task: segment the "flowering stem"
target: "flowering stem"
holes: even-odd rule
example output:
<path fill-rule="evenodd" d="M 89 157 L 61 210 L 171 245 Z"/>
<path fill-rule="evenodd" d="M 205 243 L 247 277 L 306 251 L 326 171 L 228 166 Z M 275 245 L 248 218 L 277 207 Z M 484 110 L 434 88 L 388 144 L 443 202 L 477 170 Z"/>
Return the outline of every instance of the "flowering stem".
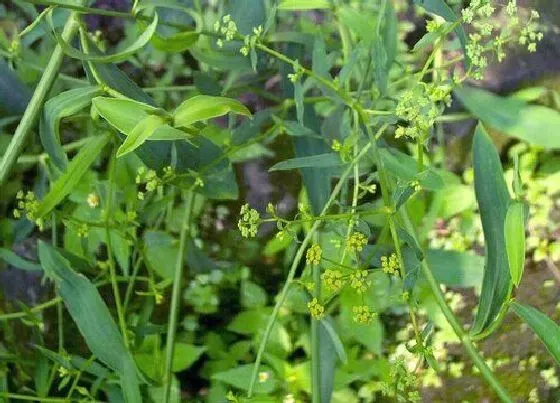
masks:
<path fill-rule="evenodd" d="M 180 303 L 181 283 L 183 272 L 183 260 L 188 236 L 190 231 L 193 202 L 195 193 L 191 190 L 187 195 L 185 205 L 180 235 L 180 239 L 179 250 L 177 255 L 174 275 L 168 326 L 166 342 L 165 373 L 164 371 L 164 394 L 163 403 L 169 403 L 172 375 L 172 366 L 178 314 Z"/>
<path fill-rule="evenodd" d="M 320 218 L 323 218 L 342 188 L 347 178 L 353 172 L 353 166 L 371 149 L 371 142 L 364 146 L 356 157 L 343 173 L 333 190 L 322 211 L 319 216 L 319 220 L 315 221 L 313 225 L 298 248 L 291 266 L 285 283 L 277 298 L 277 302 L 269 318 L 262 338 L 260 342 L 250 382 L 247 397 L 252 397 L 258 374 L 259 369 L 267 343 L 281 307 L 286 299 L 287 292 L 294 278 L 296 270 L 311 239 L 317 230 L 321 222 Z"/>
<path fill-rule="evenodd" d="M 4 183 L 23 148 L 26 139 L 34 125 L 41 110 L 45 99 L 51 87 L 57 76 L 63 57 L 63 52 L 60 45 L 56 44 L 49 61 L 18 126 L 0 162 L 0 186 Z M 78 25 L 75 13 L 71 13 L 63 29 L 62 36 L 65 41 L 70 41 L 77 29 Z"/>

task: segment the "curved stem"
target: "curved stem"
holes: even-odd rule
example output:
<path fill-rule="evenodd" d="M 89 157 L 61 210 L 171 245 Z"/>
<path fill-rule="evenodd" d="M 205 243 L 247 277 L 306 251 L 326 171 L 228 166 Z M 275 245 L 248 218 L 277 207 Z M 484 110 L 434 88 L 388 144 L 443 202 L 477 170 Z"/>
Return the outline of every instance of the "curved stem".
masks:
<path fill-rule="evenodd" d="M 250 398 L 253 394 L 258 372 L 269 337 L 281 307 L 286 299 L 287 292 L 294 278 L 296 270 L 311 239 L 319 227 L 321 220 L 317 220 L 306 235 L 296 253 L 288 274 L 286 281 L 282 289 L 278 295 L 276 304 L 269 318 L 262 338 L 260 342 L 250 382 L 247 396 Z M 319 217 L 320 218 L 326 215 L 326 213 L 339 193 L 348 176 L 352 173 L 354 165 L 369 151 L 372 143 L 368 143 L 360 152 L 344 172 L 335 186 Z"/>
<path fill-rule="evenodd" d="M 166 342 L 166 351 L 164 381 L 164 394 L 163 403 L 169 403 L 172 375 L 172 364 L 174 352 L 174 347 L 177 324 L 177 318 L 179 309 L 180 301 L 181 286 L 183 263 L 183 259 L 189 234 L 191 218 L 194 196 L 194 192 L 190 191 L 187 196 L 180 235 L 180 239 L 179 250 L 177 256 L 174 276 L 168 327 Z"/>

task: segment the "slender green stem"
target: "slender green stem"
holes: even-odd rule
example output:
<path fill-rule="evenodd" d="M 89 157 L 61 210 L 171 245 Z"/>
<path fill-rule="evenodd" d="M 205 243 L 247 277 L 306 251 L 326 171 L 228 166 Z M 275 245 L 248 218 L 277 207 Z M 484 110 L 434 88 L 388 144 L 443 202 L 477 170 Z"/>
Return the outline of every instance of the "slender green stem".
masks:
<path fill-rule="evenodd" d="M 114 181 L 116 170 L 116 159 L 115 148 L 114 146 L 110 163 L 107 194 L 106 196 L 107 200 L 105 212 L 105 229 L 109 271 L 111 283 L 116 305 L 118 320 L 125 345 L 128 349 L 129 345 L 126 322 L 121 301 L 116 272 L 115 261 L 113 254 L 111 235 L 111 229 L 109 223 L 112 216 L 113 203 Z"/>
<path fill-rule="evenodd" d="M 311 398 L 313 403 L 321 403 L 321 361 L 320 346 L 319 325 L 321 327 L 320 320 L 312 317 L 311 320 L 311 368 L 312 390 Z M 321 285 L 320 268 L 318 264 L 312 267 L 312 272 L 314 284 L 314 296 L 321 302 Z"/>
<path fill-rule="evenodd" d="M 5 398 L 17 400 L 28 401 L 41 402 L 64 403 L 68 403 L 71 401 L 66 398 L 56 398 L 36 397 L 38 396 L 20 394 L 0 392 L 0 398 Z"/>
<path fill-rule="evenodd" d="M 132 274 L 129 280 L 125 294 L 125 296 L 123 306 L 123 310 L 125 314 L 127 310 L 134 287 L 143 258 L 142 256 L 139 256 L 134 265 Z"/>
<path fill-rule="evenodd" d="M 258 374 L 259 369 L 268 340 L 279 312 L 286 298 L 288 290 L 294 278 L 296 270 L 300 263 L 305 251 L 313 236 L 319 227 L 321 220 L 316 220 L 299 247 L 291 264 L 286 281 L 277 297 L 275 306 L 269 318 L 262 338 L 260 342 L 250 382 L 247 396 L 250 398 L 253 394 Z M 326 213 L 341 190 L 348 176 L 352 173 L 354 165 L 369 151 L 371 144 L 369 143 L 362 148 L 360 152 L 352 162 L 346 169 L 335 186 L 319 217 L 324 217 Z"/>
<path fill-rule="evenodd" d="M 56 44 L 49 61 L 28 105 L 18 126 L 0 162 L 0 186 L 5 182 L 11 170 L 23 148 L 26 139 L 34 125 L 41 110 L 46 97 L 58 73 L 63 57 L 63 53 L 60 46 Z M 75 14 L 72 13 L 66 23 L 62 33 L 62 37 L 69 42 L 74 35 L 78 26 Z"/>
<path fill-rule="evenodd" d="M 183 274 L 184 256 L 187 240 L 190 234 L 191 219 L 194 197 L 195 193 L 191 191 L 187 195 L 182 223 L 180 235 L 180 240 L 179 249 L 176 261 L 172 292 L 166 343 L 165 371 L 164 376 L 164 394 L 163 403 L 169 403 L 172 375 L 172 365 L 176 332 L 180 302 L 181 286 Z"/>

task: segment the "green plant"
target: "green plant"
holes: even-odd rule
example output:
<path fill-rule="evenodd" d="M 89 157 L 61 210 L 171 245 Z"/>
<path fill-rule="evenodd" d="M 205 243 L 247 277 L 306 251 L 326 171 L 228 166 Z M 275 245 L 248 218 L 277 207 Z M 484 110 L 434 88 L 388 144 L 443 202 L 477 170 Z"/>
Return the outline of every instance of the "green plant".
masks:
<path fill-rule="evenodd" d="M 543 37 L 536 12 L 519 10 L 514 0 L 499 6 L 488 0 L 478 0 L 453 8 L 442 0 L 396 1 L 250 0 L 222 2 L 134 1 L 128 12 L 98 8 L 85 1 L 66 2 L 35 0 L 17 3 L 33 20 L 22 32 L 2 37 L 3 53 L 13 65 L 41 71 L 41 77 L 22 116 L 6 121 L 5 126 L 18 123 L 0 161 L 0 184 L 7 189 L 6 203 L 15 219 L 3 218 L 6 237 L 0 257 L 11 265 L 41 273 L 53 283 L 56 295 L 49 301 L 0 316 L 1 322 L 20 320 L 34 348 L 25 352 L 12 331 L 4 329 L 14 369 L 3 368 L 12 378 L 1 386 L 0 397 L 45 401 L 179 401 L 182 393 L 177 375 L 207 355 L 201 376 L 210 384 L 209 400 L 254 401 L 309 399 L 314 402 L 342 401 L 354 381 L 362 382 L 360 398 L 420 401 L 418 372 L 424 368 L 442 371 L 434 352 L 434 327 L 448 327 L 499 400 L 514 401 L 508 386 L 488 364 L 475 344 L 496 332 L 510 308 L 531 327 L 559 363 L 559 327 L 544 314 L 513 299 L 514 289 L 520 285 L 525 263 L 527 219 L 531 241 L 535 216 L 528 213 L 534 171 L 518 162 L 518 155 L 506 180 L 498 153 L 485 127 L 493 128 L 536 147 L 557 148 L 558 111 L 517 97 L 498 97 L 470 85 L 482 77 L 491 60 L 503 61 L 507 44 L 518 43 L 533 53 Z M 241 203 L 238 224 L 204 234 L 208 209 L 220 202 L 239 209 L 240 190 L 233 164 L 270 154 L 275 142 L 293 145 L 294 155 L 282 155 L 270 172 L 300 171 L 303 184 L 295 214 L 272 202 L 265 207 Z M 479 118 L 472 144 L 474 188 L 446 169 L 436 151 L 446 152 L 441 136 L 443 122 Z M 287 271 L 272 308 L 267 293 L 245 269 L 260 255 L 285 257 Z M 382 314 L 391 311 L 406 315 L 411 335 L 404 345 L 415 361 L 411 364 L 381 348 Z M 471 327 L 464 328 L 441 286 L 478 286 L 481 295 Z M 99 33 L 90 32 L 83 16 L 90 14 L 125 20 L 126 40 L 110 53 Z M 436 219 L 466 214 L 475 222 L 477 204 L 481 225 L 465 235 L 458 229 L 450 243 L 431 234 Z M 144 79 L 157 87 L 141 88 L 115 64 L 127 61 L 142 68 L 154 62 L 167 66 L 163 74 L 146 71 Z M 402 18 L 408 10 L 428 20 L 425 34 L 409 49 L 405 35 L 410 28 Z M 16 256 L 9 248 L 14 240 L 30 237 L 38 241 L 39 264 Z M 49 61 L 43 69 L 29 60 L 38 32 L 49 32 L 41 46 L 51 46 Z M 468 250 L 484 233 L 485 263 L 475 255 L 440 248 Z M 469 114 L 448 114 L 454 93 L 463 103 Z M 264 247 L 255 240 L 261 227 L 277 228 Z M 241 101 L 248 92 L 264 99 L 265 109 Z M 35 168 L 40 173 L 33 191 L 21 180 Z M 64 57 L 73 60 L 71 75 L 59 74 Z M 364 346 L 377 357 L 370 363 L 360 358 Z M 464 202 L 458 206 L 445 201 L 455 191 Z M 61 128 L 65 124 L 75 128 L 69 142 Z M 301 12 L 322 22 L 316 25 L 307 23 Z M 174 85 L 184 75 L 193 85 Z M 37 365 L 20 360 L 18 356 L 38 359 Z M 79 333 L 86 345 L 70 343 Z M 292 357 L 300 348 L 307 360 Z M 30 3 L 46 6 L 39 14 Z M 45 312 L 56 305 L 56 318 Z M 56 323 L 56 336 L 45 324 Z M 335 379 L 337 361 L 344 367 Z M 483 278 L 467 279 L 474 270 Z M 27 140 L 29 152 L 43 151 L 21 155 Z M 35 127 L 41 144 L 32 141 Z"/>

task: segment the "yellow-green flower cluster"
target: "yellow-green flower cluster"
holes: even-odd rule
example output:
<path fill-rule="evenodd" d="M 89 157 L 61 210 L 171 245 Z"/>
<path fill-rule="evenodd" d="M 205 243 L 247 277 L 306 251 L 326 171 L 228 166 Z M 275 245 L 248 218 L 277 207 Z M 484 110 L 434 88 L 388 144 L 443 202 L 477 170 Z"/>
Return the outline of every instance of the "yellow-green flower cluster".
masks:
<path fill-rule="evenodd" d="M 89 232 L 89 228 L 87 224 L 85 223 L 81 223 L 83 224 L 78 225 L 76 229 L 76 233 L 78 237 L 82 238 L 86 238 L 87 237 Z"/>
<path fill-rule="evenodd" d="M 442 106 L 438 105 L 439 101 L 449 105 L 451 101 L 451 88 L 448 84 L 434 83 L 426 83 L 420 82 L 403 93 L 396 108 L 396 115 L 401 119 L 407 122 L 407 126 L 399 126 L 394 133 L 396 138 L 405 136 L 413 139 L 426 136 L 429 130 L 435 122 L 435 120 L 443 111 Z"/>
<path fill-rule="evenodd" d="M 137 174 L 135 181 L 137 185 L 144 185 L 145 191 L 138 191 L 137 195 L 139 200 L 144 200 L 146 193 L 154 192 L 161 183 L 161 179 L 157 175 L 156 171 L 152 170 L 148 170 L 143 166 L 138 169 Z"/>
<path fill-rule="evenodd" d="M 257 210 L 250 208 L 248 204 L 244 204 L 241 208 L 240 213 L 240 218 L 238 222 L 238 227 L 241 232 L 242 236 L 247 238 L 251 237 L 255 237 L 257 233 L 260 221 L 260 215 Z"/>
<path fill-rule="evenodd" d="M 327 290 L 335 292 L 339 290 L 344 286 L 345 282 L 342 274 L 339 270 L 327 269 L 322 275 L 322 280 L 324 285 Z"/>
<path fill-rule="evenodd" d="M 396 253 L 392 253 L 389 257 L 385 256 L 381 257 L 381 261 L 382 267 L 383 272 L 390 275 L 399 275 L 399 271 L 400 267 Z"/>
<path fill-rule="evenodd" d="M 43 227 L 43 220 L 37 218 L 37 213 L 39 209 L 40 203 L 36 198 L 35 194 L 31 190 L 24 194 L 24 191 L 19 191 L 16 195 L 17 202 L 16 207 L 13 211 L 14 218 L 18 219 L 24 217 L 38 225 L 41 230 Z"/>
<path fill-rule="evenodd" d="M 533 10 L 531 14 L 530 18 L 528 22 L 522 29 L 520 33 L 519 40 L 520 45 L 527 45 L 528 52 L 536 52 L 536 47 L 537 43 L 543 39 L 543 33 L 538 31 L 538 24 L 536 21 L 541 17 L 537 11 Z"/>
<path fill-rule="evenodd" d="M 369 274 L 367 270 L 357 270 L 350 275 L 350 286 L 355 289 L 358 293 L 362 293 L 366 291 L 372 283 L 367 278 Z"/>
<path fill-rule="evenodd" d="M 309 310 L 312 317 L 317 320 L 321 320 L 324 316 L 325 311 L 324 306 L 319 303 L 317 299 L 318 298 L 314 298 L 307 305 Z"/>
<path fill-rule="evenodd" d="M 254 27 L 253 30 L 253 35 L 249 35 L 245 36 L 244 40 L 244 44 L 240 49 L 240 53 L 245 56 L 248 56 L 251 49 L 254 49 L 256 43 L 260 36 L 261 36 L 263 32 L 263 28 L 260 24 L 258 27 Z"/>
<path fill-rule="evenodd" d="M 230 14 L 223 16 L 221 21 L 219 20 L 215 22 L 214 26 L 214 30 L 224 35 L 226 41 L 232 41 L 237 33 L 238 32 L 236 24 L 231 18 Z M 218 47 L 223 47 L 224 43 L 224 39 L 218 39 L 216 43 L 217 43 Z"/>
<path fill-rule="evenodd" d="M 366 244 L 367 246 L 368 241 L 367 237 L 362 233 L 358 232 L 354 232 L 346 241 L 346 248 L 350 251 L 355 251 L 360 252 L 363 248 Z"/>
<path fill-rule="evenodd" d="M 317 265 L 320 263 L 322 255 L 322 251 L 321 247 L 317 244 L 314 244 L 312 247 L 307 250 L 306 255 L 306 263 L 309 265 Z"/>
<path fill-rule="evenodd" d="M 367 324 L 371 322 L 376 316 L 377 314 L 374 312 L 370 311 L 369 307 L 365 305 L 360 305 L 362 306 L 355 306 L 352 308 L 353 316 L 353 320 L 358 323 L 363 324 Z"/>

